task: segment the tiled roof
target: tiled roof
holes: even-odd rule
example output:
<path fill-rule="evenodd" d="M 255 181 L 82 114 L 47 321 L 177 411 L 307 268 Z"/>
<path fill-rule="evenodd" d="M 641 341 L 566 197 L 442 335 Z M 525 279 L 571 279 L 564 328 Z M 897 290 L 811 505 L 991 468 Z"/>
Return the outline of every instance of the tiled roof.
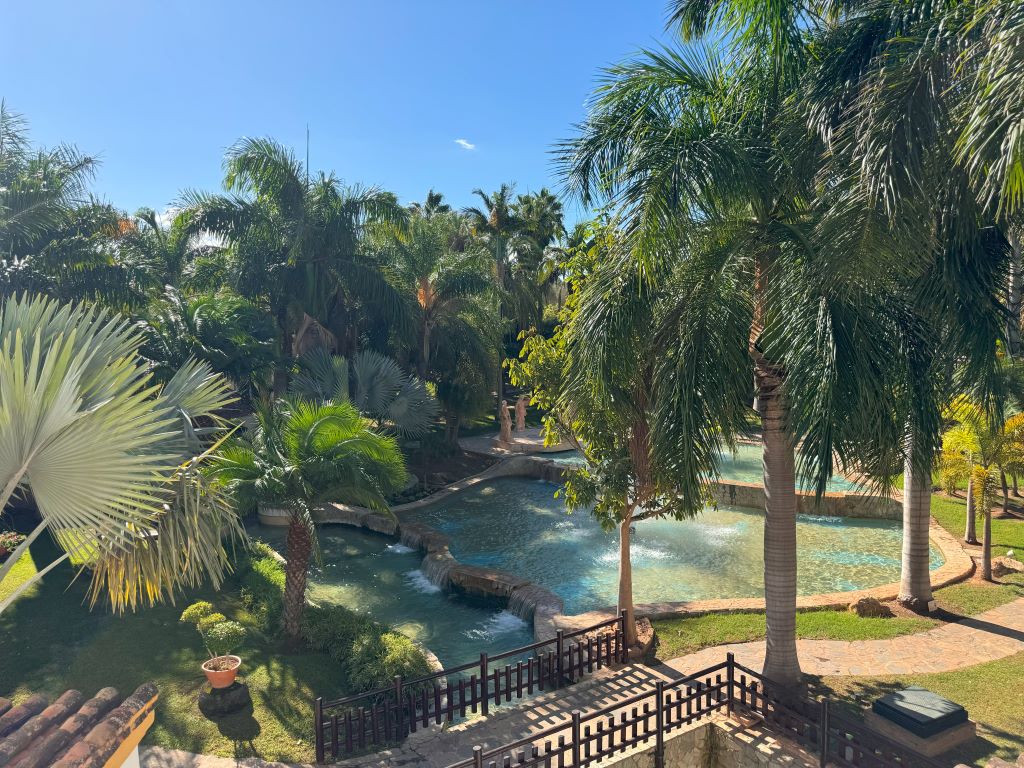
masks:
<path fill-rule="evenodd" d="M 50 704 L 44 696 L 35 694 L 14 707 L 11 701 L 0 697 L 0 768 L 102 768 L 128 739 L 138 740 L 149 725 L 157 697 L 157 687 L 150 682 L 141 686 L 123 702 L 116 688 L 104 688 L 88 700 L 80 691 L 68 690 Z"/>

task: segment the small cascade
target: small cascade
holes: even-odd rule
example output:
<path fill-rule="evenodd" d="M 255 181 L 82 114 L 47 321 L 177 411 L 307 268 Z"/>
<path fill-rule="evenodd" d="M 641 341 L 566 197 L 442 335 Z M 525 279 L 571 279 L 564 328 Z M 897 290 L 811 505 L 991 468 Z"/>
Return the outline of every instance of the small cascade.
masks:
<path fill-rule="evenodd" d="M 443 589 L 449 588 L 451 580 L 450 575 L 457 562 L 452 556 L 446 553 L 433 553 L 426 556 L 423 560 L 421 566 L 421 570 L 430 581 L 432 583 Z"/>
<path fill-rule="evenodd" d="M 508 605 L 508 611 L 524 620 L 532 619 L 537 606 L 541 604 L 548 605 L 555 603 L 559 605 L 560 610 L 561 601 L 549 590 L 537 584 L 529 583 L 515 589 L 510 595 Z"/>
<path fill-rule="evenodd" d="M 399 537 L 401 544 L 414 550 L 419 550 L 422 546 L 422 534 L 419 528 L 411 526 L 404 526 L 400 526 Z"/>

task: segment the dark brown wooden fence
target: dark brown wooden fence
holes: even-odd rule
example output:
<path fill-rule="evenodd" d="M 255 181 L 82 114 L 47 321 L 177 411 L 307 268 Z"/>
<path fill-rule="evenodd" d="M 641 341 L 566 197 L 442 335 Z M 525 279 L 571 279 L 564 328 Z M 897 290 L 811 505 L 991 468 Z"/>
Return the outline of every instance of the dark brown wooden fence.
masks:
<path fill-rule="evenodd" d="M 487 715 L 491 708 L 576 681 L 606 665 L 626 662 L 628 650 L 624 642 L 624 617 L 620 616 L 568 634 L 559 630 L 556 637 L 494 656 L 481 654 L 478 661 L 408 681 L 396 677 L 392 686 L 349 697 L 332 700 L 316 699 L 314 706 L 316 761 L 323 764 L 327 758 L 365 750 L 369 747 L 394 743 L 419 729 L 464 717 L 469 713 Z"/>
<path fill-rule="evenodd" d="M 654 741 L 654 763 L 659 768 L 664 765 L 664 741 L 667 734 L 721 710 L 738 711 L 760 718 L 769 729 L 796 742 L 818 755 L 820 766 L 831 764 L 846 768 L 941 768 L 941 764 L 886 738 L 864 725 L 836 712 L 827 698 L 816 702 L 809 699 L 782 702 L 770 694 L 771 688 L 761 675 L 741 665 L 729 654 L 725 661 L 682 679 L 668 682 L 661 681 L 627 699 L 593 713 L 573 712 L 569 721 L 551 727 L 516 742 L 489 749 L 475 747 L 472 756 L 448 767 L 454 768 L 582 768 L 640 744 Z"/>

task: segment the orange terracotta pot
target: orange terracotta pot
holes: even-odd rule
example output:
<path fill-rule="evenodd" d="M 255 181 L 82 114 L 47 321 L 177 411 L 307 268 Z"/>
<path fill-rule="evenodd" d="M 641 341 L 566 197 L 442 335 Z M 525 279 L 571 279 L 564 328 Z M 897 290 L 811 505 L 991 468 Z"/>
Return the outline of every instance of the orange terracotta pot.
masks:
<path fill-rule="evenodd" d="M 238 656 L 228 655 L 214 658 L 207 661 L 201 666 L 212 688 L 217 689 L 226 688 L 232 685 L 236 677 L 241 660 Z"/>

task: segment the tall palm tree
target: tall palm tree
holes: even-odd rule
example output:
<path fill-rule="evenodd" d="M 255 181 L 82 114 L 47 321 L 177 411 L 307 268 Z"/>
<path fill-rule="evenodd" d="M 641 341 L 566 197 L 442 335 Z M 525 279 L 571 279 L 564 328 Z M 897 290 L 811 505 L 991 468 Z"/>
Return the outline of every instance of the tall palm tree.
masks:
<path fill-rule="evenodd" d="M 419 379 L 427 379 L 438 340 L 434 338 L 435 330 L 466 310 L 469 305 L 491 294 L 493 283 L 486 275 L 487 263 L 479 248 L 465 248 L 465 221 L 460 215 L 436 212 L 412 215 L 404 232 L 387 227 L 374 238 L 382 261 L 393 285 L 414 301 L 416 336 L 413 357 Z M 425 203 L 423 211 L 430 210 Z"/>
<path fill-rule="evenodd" d="M 510 314 L 517 318 L 522 317 L 524 305 L 529 310 L 533 305 L 532 301 L 523 297 L 523 282 L 513 279 L 518 253 L 536 246 L 523 234 L 522 224 L 515 212 L 513 198 L 514 188 L 509 184 L 503 184 L 499 189 L 489 194 L 480 189 L 475 189 L 474 194 L 481 199 L 482 207 L 468 207 L 464 210 L 475 235 L 486 248 L 492 261 L 494 282 L 498 296 L 496 307 L 498 329 L 500 333 L 498 349 L 498 367 L 496 380 L 497 418 L 500 423 L 504 387 L 505 333 L 507 319 Z"/>
<path fill-rule="evenodd" d="M 430 188 L 423 203 L 418 202 L 414 202 L 409 205 L 409 209 L 413 212 L 428 218 L 440 214 L 446 214 L 451 212 L 451 206 L 443 202 L 443 194 Z"/>
<path fill-rule="evenodd" d="M 92 567 L 92 600 L 107 592 L 116 611 L 173 596 L 178 587 L 193 586 L 207 576 L 217 585 L 230 565 L 221 539 L 244 537 L 234 516 L 216 491 L 205 486 L 194 457 L 203 452 L 207 427 L 196 428 L 197 419 L 208 423 L 231 399 L 226 382 L 204 365 L 190 361 L 161 388 L 153 389 L 147 363 L 136 354 L 142 339 L 129 321 L 102 311 L 41 298 L 8 298 L 0 310 L 0 508 L 4 510 L 15 494 L 30 493 L 41 522 L 0 568 L 1 581 L 35 538 L 48 530 L 65 553 L 37 574 L 38 579 L 69 556 Z M 0 609 L 32 583 L 29 579 Z"/>
<path fill-rule="evenodd" d="M 787 688 L 801 679 L 795 636 L 796 578 L 796 477 L 798 470 L 823 494 L 839 448 L 855 436 L 882 429 L 851 403 L 869 402 L 882 386 L 880 356 L 863 338 L 884 339 L 888 327 L 877 312 L 867 267 L 858 251 L 841 260 L 817 247 L 815 228 L 822 216 L 818 201 L 829 191 L 821 182 L 819 149 L 788 106 L 805 63 L 800 18 L 785 17 L 765 25 L 762 4 L 684 4 L 683 34 L 704 34 L 726 6 L 734 6 L 732 44 L 737 46 L 728 65 L 704 47 L 650 51 L 608 71 L 578 136 L 561 147 L 561 166 L 568 185 L 583 202 L 605 201 L 622 223 L 630 258 L 656 283 L 664 282 L 666 301 L 654 316 L 653 333 L 661 353 L 655 365 L 653 451 L 676 467 L 676 481 L 691 510 L 701 507 L 705 483 L 716 475 L 720 445 L 744 431 L 749 400 L 760 418 L 766 496 L 764 573 L 767 626 L 766 677 Z M 610 367 L 621 353 L 618 329 L 629 324 L 612 302 L 594 316 L 583 351 L 599 366 Z M 772 54 L 762 56 L 749 49 L 758 45 Z M 718 9 L 708 17 L 700 7 Z"/>
<path fill-rule="evenodd" d="M 225 256 L 230 265 L 226 272 L 236 293 L 265 303 L 278 325 L 279 360 L 286 361 L 308 348 L 307 335 L 314 333 L 335 350 L 347 354 L 357 347 L 361 317 L 369 313 L 381 314 L 398 328 L 408 323 L 402 299 L 372 262 L 362 254 L 360 246 L 365 226 L 378 221 L 401 227 L 408 216 L 392 194 L 375 189 L 343 186 L 335 176 L 321 172 L 311 177 L 292 151 L 269 139 L 242 139 L 228 151 L 225 161 L 225 195 L 187 193 L 182 200 L 192 211 L 191 232 L 215 232 L 231 244 Z M 282 364 L 275 371 L 274 392 L 282 395 L 287 389 L 287 366 Z"/>
<path fill-rule="evenodd" d="M 298 643 L 308 570 L 315 546 L 316 530 L 313 514 L 318 504 L 331 501 L 356 504 L 389 513 L 385 495 L 401 487 L 406 475 L 404 460 L 394 439 L 372 432 L 352 403 L 314 403 L 293 399 L 257 411 L 257 425 L 246 438 L 227 446 L 214 458 L 212 474 L 227 486 L 243 506 L 260 502 L 284 506 L 290 512 L 286 548 L 287 562 L 282 626 L 290 642 Z"/>

